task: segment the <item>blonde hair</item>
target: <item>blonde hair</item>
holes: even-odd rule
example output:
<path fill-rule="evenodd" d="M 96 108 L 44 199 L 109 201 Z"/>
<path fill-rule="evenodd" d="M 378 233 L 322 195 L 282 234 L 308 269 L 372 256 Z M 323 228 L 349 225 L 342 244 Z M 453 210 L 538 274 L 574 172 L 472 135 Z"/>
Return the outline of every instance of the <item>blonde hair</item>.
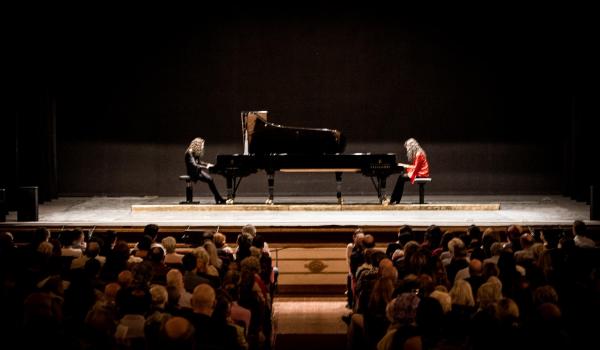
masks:
<path fill-rule="evenodd" d="M 164 306 L 168 300 L 168 294 L 167 290 L 164 286 L 160 285 L 154 285 L 150 288 L 150 292 L 152 300 L 152 304 L 155 305 L 160 306 Z"/>
<path fill-rule="evenodd" d="M 161 242 L 166 251 L 166 253 L 174 253 L 176 248 L 176 240 L 174 237 L 170 236 L 163 238 Z"/>
<path fill-rule="evenodd" d="M 197 259 L 198 260 L 204 263 L 204 265 L 208 265 L 210 261 L 210 257 L 208 253 L 205 248 L 201 247 L 195 247 L 192 252 L 193 254 Z"/>
<path fill-rule="evenodd" d="M 445 314 L 451 311 L 452 307 L 452 301 L 451 296 L 447 293 L 442 291 L 436 290 L 430 294 L 430 297 L 437 300 L 440 304 L 444 313 Z"/>
<path fill-rule="evenodd" d="M 467 281 L 458 278 L 455 282 L 449 293 L 453 304 L 461 305 L 466 306 L 474 306 L 475 302 L 471 286 Z"/>
<path fill-rule="evenodd" d="M 490 277 L 486 283 L 482 284 L 478 290 L 477 295 L 478 300 L 481 308 L 484 308 L 497 302 L 502 298 L 502 285 L 496 277 Z"/>
<path fill-rule="evenodd" d="M 203 156 L 204 152 L 204 144 L 205 142 L 203 138 L 197 137 L 192 140 L 186 151 L 191 151 L 191 152 L 194 156 L 199 157 Z"/>
<path fill-rule="evenodd" d="M 509 298 L 503 298 L 496 303 L 496 315 L 499 320 L 518 320 L 520 316 L 519 308 L 515 301 Z"/>

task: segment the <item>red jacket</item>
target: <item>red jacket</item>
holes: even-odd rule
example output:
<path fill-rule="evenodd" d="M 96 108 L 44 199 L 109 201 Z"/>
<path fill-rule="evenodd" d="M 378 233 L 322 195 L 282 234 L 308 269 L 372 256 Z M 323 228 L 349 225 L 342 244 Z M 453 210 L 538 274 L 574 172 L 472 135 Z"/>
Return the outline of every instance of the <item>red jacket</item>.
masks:
<path fill-rule="evenodd" d="M 412 184 L 414 184 L 414 182 L 417 177 L 421 178 L 422 177 L 429 177 L 429 167 L 428 162 L 424 153 L 422 152 L 418 152 L 415 157 L 413 164 L 414 168 L 407 168 L 407 174 L 409 177 Z"/>

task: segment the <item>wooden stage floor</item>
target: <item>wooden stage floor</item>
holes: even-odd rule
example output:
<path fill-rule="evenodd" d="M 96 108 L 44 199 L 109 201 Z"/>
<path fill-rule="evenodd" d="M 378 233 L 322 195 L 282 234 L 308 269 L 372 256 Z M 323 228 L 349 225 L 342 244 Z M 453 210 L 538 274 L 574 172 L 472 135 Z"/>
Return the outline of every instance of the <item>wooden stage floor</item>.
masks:
<path fill-rule="evenodd" d="M 415 196 L 405 196 L 401 205 L 381 206 L 374 197 L 345 197 L 344 206 L 337 205 L 336 199 L 331 197 L 276 197 L 276 204 L 271 206 L 263 204 L 264 197 L 239 198 L 234 205 L 214 205 L 211 198 L 198 198 L 200 205 L 179 205 L 180 197 L 65 197 L 42 204 L 39 208 L 39 220 L 35 225 L 103 225 L 136 226 L 154 223 L 164 226 L 238 226 L 251 223 L 257 226 L 282 227 L 356 226 L 396 226 L 404 224 L 423 226 L 434 224 L 442 226 L 467 226 L 471 224 L 497 226 L 513 224 L 530 225 L 569 225 L 577 218 L 595 226 L 600 222 L 589 222 L 589 205 L 560 196 L 529 195 L 501 196 L 426 196 L 426 205 L 419 205 Z M 17 222 L 17 212 L 10 212 L 4 225 L 25 225 L 34 223 Z"/>

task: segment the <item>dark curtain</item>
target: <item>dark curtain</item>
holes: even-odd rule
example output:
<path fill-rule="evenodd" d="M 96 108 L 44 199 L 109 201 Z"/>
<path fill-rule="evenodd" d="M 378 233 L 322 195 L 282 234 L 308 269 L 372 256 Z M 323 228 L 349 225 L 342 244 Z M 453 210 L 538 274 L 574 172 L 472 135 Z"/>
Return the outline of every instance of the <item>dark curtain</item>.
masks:
<path fill-rule="evenodd" d="M 599 147 L 598 136 L 598 132 L 594 125 L 594 118 L 598 115 L 597 110 L 589 93 L 583 92 L 573 95 L 570 123 L 570 130 L 565 141 L 565 159 L 563 189 L 564 194 L 578 201 L 590 202 L 590 192 L 591 186 L 598 186 L 600 177 L 597 164 Z"/>
<path fill-rule="evenodd" d="M 37 186 L 39 202 L 41 203 L 57 198 L 58 191 L 57 174 L 56 129 L 56 99 L 50 87 L 44 87 L 34 84 L 34 86 L 22 86 L 13 91 L 12 99 L 5 108 L 1 124 L 3 132 L 0 153 L 2 161 L 2 170 L 0 174 L 0 188 L 6 189 L 7 204 L 10 210 L 15 210 L 19 186 Z"/>
<path fill-rule="evenodd" d="M 41 87 L 28 92 L 20 102 L 17 115 L 17 144 L 16 156 L 18 179 L 17 186 L 38 186 L 38 195 L 40 203 L 57 198 L 58 187 L 57 180 L 56 135 L 56 98 L 49 87 Z"/>

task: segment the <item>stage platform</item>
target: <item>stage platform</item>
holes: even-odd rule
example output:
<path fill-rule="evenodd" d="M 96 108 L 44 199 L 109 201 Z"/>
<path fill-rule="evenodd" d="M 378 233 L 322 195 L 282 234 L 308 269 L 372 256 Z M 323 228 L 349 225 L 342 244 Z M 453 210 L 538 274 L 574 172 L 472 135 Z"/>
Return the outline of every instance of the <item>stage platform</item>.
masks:
<path fill-rule="evenodd" d="M 38 222 L 17 222 L 17 212 L 10 212 L 4 225 L 57 225 L 136 226 L 154 223 L 164 226 L 191 226 L 196 227 L 241 226 L 249 222 L 257 226 L 282 227 L 355 226 L 397 226 L 405 224 L 416 226 L 427 226 L 433 224 L 441 226 L 466 226 L 473 224 L 484 226 L 500 226 L 513 224 L 528 225 L 567 225 L 578 219 L 594 224 L 599 222 L 589 222 L 589 205 L 558 196 L 529 195 L 497 196 L 430 196 L 426 197 L 426 204 L 419 205 L 417 196 L 405 196 L 402 204 L 385 206 L 378 204 L 375 196 L 355 197 L 344 197 L 344 205 L 338 205 L 335 197 L 278 197 L 274 205 L 264 205 L 264 197 L 238 198 L 234 205 L 214 205 L 212 198 L 198 198 L 200 205 L 180 205 L 181 197 L 73 197 L 61 198 L 40 205 Z"/>
<path fill-rule="evenodd" d="M 184 250 L 194 240 L 200 239 L 206 231 L 220 231 L 230 244 L 234 244 L 244 224 L 252 223 L 269 244 L 274 262 L 280 269 L 279 292 L 287 294 L 327 294 L 342 295 L 345 287 L 347 271 L 345 248 L 357 226 L 374 236 L 382 249 L 397 238 L 398 227 L 405 224 L 411 225 L 416 232 L 424 232 L 430 224 L 438 225 L 445 231 L 463 231 L 471 224 L 503 230 L 514 223 L 536 230 L 555 229 L 570 230 L 574 219 L 584 220 L 593 232 L 600 232 L 600 221 L 589 221 L 589 206 L 560 196 L 426 196 L 426 204 L 419 206 L 417 196 L 406 196 L 400 205 L 381 206 L 375 197 L 345 197 L 345 205 L 338 205 L 335 197 L 277 197 L 275 205 L 264 205 L 264 197 L 239 198 L 235 205 L 214 205 L 212 198 L 199 198 L 200 205 L 179 205 L 180 197 L 123 197 L 61 198 L 39 206 L 39 222 L 18 222 L 16 213 L 11 211 L 6 223 L 0 223 L 0 230 L 13 232 L 16 241 L 25 242 L 32 231 L 41 226 L 48 227 L 53 235 L 58 236 L 61 231 L 76 228 L 101 236 L 111 230 L 117 232 L 120 238 L 134 245 L 143 233 L 144 226 L 149 223 L 159 224 L 161 237 L 174 235 Z"/>

